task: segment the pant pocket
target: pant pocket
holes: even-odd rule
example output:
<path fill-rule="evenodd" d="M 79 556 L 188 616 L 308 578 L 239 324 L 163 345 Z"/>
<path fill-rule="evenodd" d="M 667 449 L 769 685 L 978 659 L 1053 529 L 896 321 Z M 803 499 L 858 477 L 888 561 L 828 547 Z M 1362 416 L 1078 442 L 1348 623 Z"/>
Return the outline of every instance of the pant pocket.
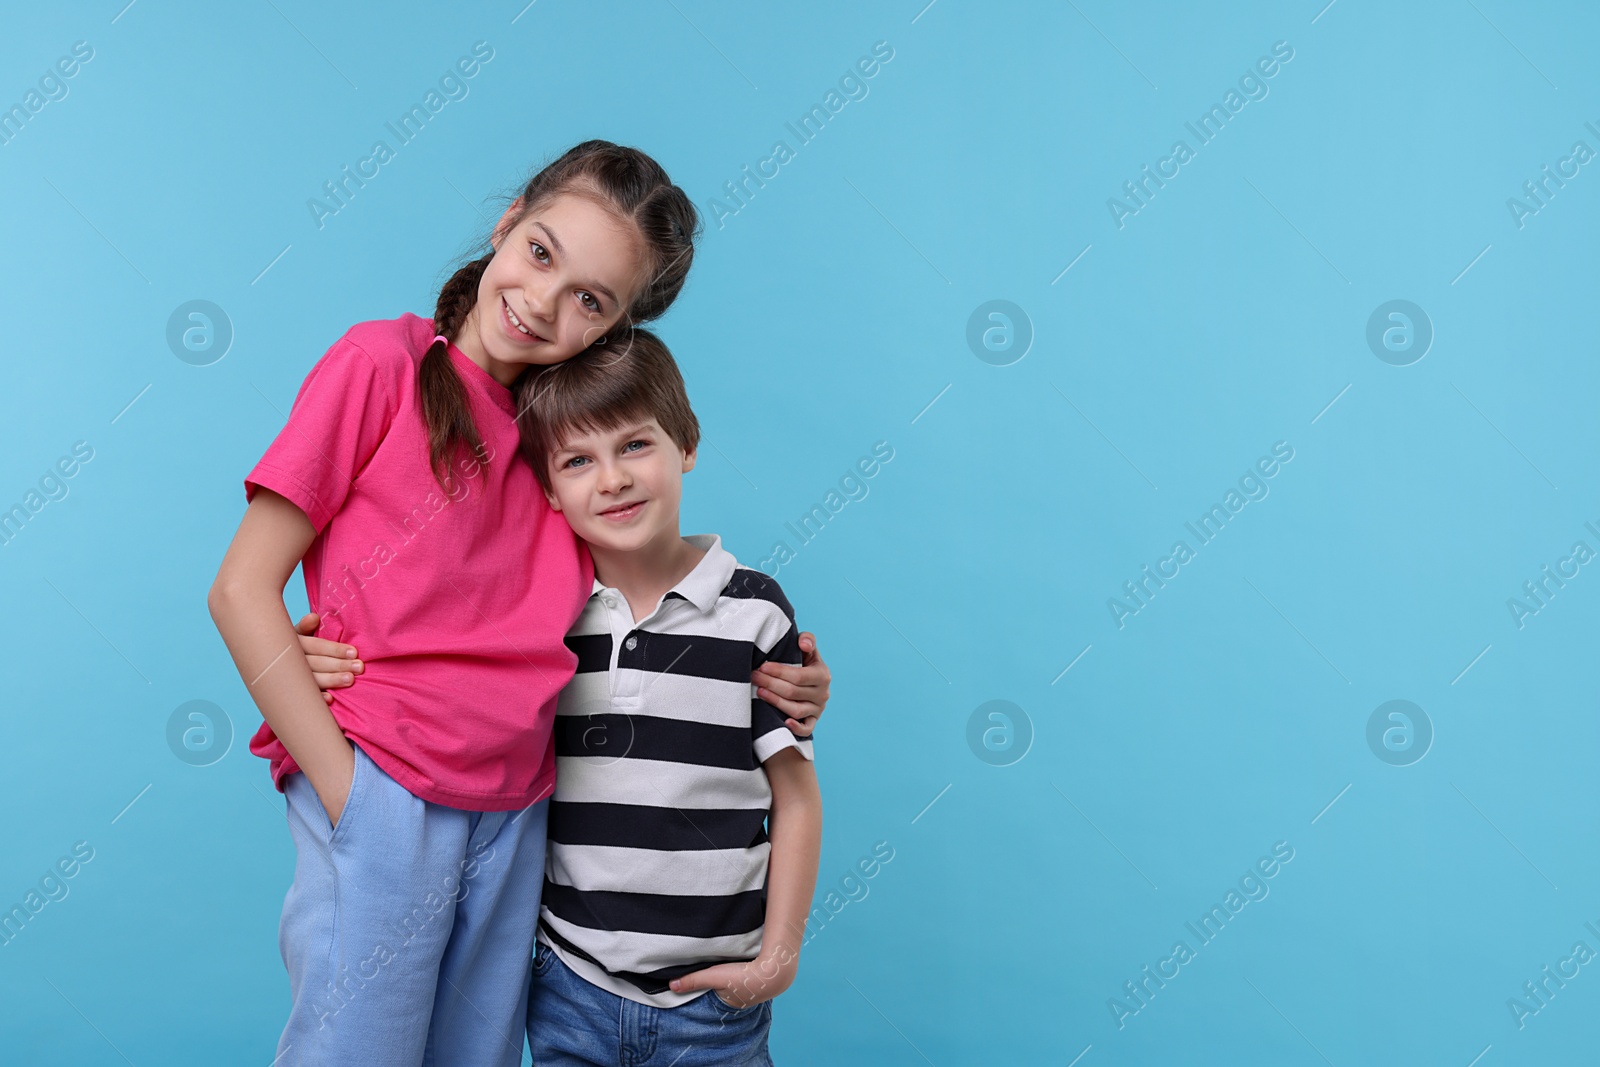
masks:
<path fill-rule="evenodd" d="M 348 837 L 348 828 L 353 816 L 359 811 L 361 801 L 366 792 L 366 782 L 370 775 L 372 766 L 369 758 L 359 746 L 352 744 L 353 754 L 353 766 L 351 782 L 338 824 L 331 824 L 330 848 L 335 846 Z"/>
<path fill-rule="evenodd" d="M 543 941 L 535 941 L 532 971 L 533 975 L 544 975 L 549 969 L 552 961 L 555 957 L 554 952 Z"/>
<path fill-rule="evenodd" d="M 744 1020 L 757 1014 L 764 1008 L 770 1008 L 771 1000 L 760 1002 L 741 1008 L 732 1005 L 722 997 L 719 991 L 713 988 L 706 993 L 701 999 L 720 1021 Z"/>

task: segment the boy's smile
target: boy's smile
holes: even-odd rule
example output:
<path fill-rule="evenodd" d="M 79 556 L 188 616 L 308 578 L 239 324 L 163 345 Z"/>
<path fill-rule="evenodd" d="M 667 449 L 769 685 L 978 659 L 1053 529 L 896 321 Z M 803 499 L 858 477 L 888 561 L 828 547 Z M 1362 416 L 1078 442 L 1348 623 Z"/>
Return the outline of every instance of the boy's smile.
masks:
<path fill-rule="evenodd" d="M 683 557 L 679 525 L 683 474 L 694 468 L 696 453 L 682 450 L 652 416 L 642 420 L 635 418 L 614 429 L 571 432 L 549 459 L 552 507 L 564 514 L 575 533 L 589 544 L 598 570 L 615 575 L 619 556 L 637 556 L 627 568 L 630 572 L 649 560 L 666 569 L 675 569 Z"/>
<path fill-rule="evenodd" d="M 623 503 L 619 503 L 600 512 L 600 517 L 619 525 L 635 518 L 646 504 L 646 500 L 636 500 Z"/>

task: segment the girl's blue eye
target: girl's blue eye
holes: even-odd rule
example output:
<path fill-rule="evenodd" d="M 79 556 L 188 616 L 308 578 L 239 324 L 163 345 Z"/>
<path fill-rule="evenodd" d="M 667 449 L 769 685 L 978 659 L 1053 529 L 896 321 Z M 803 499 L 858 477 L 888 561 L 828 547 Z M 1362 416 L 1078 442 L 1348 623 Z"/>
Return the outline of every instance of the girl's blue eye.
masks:
<path fill-rule="evenodd" d="M 568 460 L 564 466 L 570 468 L 585 461 L 585 457 L 577 456 Z"/>

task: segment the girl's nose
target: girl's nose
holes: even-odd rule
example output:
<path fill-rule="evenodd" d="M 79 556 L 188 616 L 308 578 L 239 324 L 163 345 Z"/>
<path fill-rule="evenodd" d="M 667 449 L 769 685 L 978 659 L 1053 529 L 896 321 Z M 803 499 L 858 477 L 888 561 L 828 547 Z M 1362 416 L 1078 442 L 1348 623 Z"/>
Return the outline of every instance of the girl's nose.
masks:
<path fill-rule="evenodd" d="M 534 283 L 525 287 L 524 299 L 529 312 L 544 322 L 552 321 L 554 306 L 554 287 Z"/>

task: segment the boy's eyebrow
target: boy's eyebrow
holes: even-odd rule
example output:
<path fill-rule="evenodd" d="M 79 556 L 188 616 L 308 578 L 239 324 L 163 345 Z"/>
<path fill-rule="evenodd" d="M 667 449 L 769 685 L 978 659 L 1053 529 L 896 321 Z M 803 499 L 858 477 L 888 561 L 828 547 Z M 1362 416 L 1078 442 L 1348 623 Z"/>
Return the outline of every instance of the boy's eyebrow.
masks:
<path fill-rule="evenodd" d="M 631 437 L 636 434 L 649 431 L 649 419 L 632 425 L 612 430 L 597 431 L 601 433 L 614 435 L 618 437 Z M 588 450 L 589 446 L 580 442 L 570 441 L 565 441 L 551 449 L 549 454 L 552 458 L 561 456 L 566 453 L 576 453 Z"/>
<path fill-rule="evenodd" d="M 549 243 L 559 255 L 564 255 L 564 248 L 558 237 L 544 222 L 535 220 L 532 225 L 542 231 Z M 600 291 L 615 304 L 621 304 L 620 300 L 611 289 L 597 281 L 592 283 L 592 287 Z"/>

